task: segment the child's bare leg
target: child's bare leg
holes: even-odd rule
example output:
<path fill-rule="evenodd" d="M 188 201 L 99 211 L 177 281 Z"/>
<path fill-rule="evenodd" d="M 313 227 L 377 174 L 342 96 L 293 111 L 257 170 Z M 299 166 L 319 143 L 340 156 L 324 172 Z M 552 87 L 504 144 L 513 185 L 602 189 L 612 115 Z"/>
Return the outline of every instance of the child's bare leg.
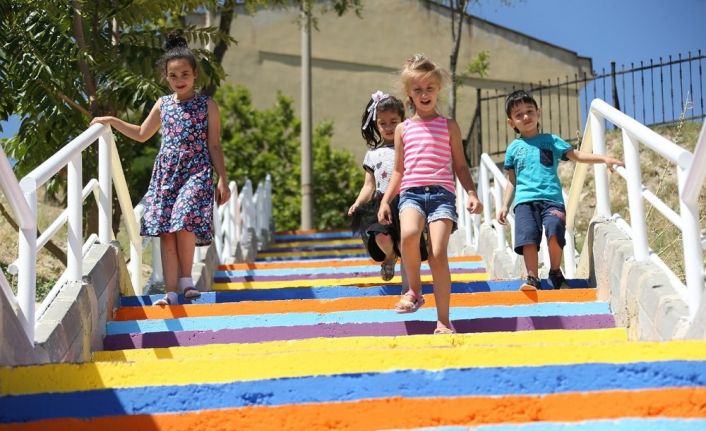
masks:
<path fill-rule="evenodd" d="M 381 251 L 386 255 L 386 260 L 390 260 L 394 257 L 396 258 L 394 251 L 392 239 L 390 235 L 383 233 L 376 233 L 375 238 L 376 242 Z"/>
<path fill-rule="evenodd" d="M 527 275 L 533 277 L 538 278 L 538 250 L 536 245 L 533 244 L 523 245 L 523 257 L 527 273 Z"/>
<path fill-rule="evenodd" d="M 154 302 L 154 305 L 163 306 L 178 304 L 178 285 L 179 265 L 176 236 L 173 232 L 160 235 L 160 251 L 166 296 Z"/>
<path fill-rule="evenodd" d="M 400 258 L 400 272 L 402 281 L 401 286 L 401 294 L 403 294 L 409 290 L 409 285 L 407 275 L 406 275 L 404 262 L 402 258 Z"/>
<path fill-rule="evenodd" d="M 376 244 L 385 255 L 385 257 L 381 265 L 381 276 L 384 281 L 389 281 L 394 277 L 395 271 L 395 265 L 397 258 L 396 254 L 394 251 L 392 238 L 388 234 L 380 233 L 376 233 L 375 238 Z"/>
<path fill-rule="evenodd" d="M 177 292 L 177 281 L 179 274 L 179 264 L 177 246 L 176 233 L 167 233 L 160 235 L 160 250 L 165 286 L 165 290 L 168 292 Z"/>
<path fill-rule="evenodd" d="M 194 283 L 192 277 L 193 260 L 195 251 L 196 237 L 194 233 L 184 230 L 176 232 L 177 242 L 177 250 L 179 254 L 179 287 L 183 292 L 185 298 L 189 299 L 193 299 L 200 296 L 200 292 L 194 287 Z"/>
<path fill-rule="evenodd" d="M 430 245 L 429 262 L 433 278 L 433 288 L 437 311 L 437 330 L 451 329 L 450 318 L 450 304 L 451 282 L 447 251 L 449 238 L 453 227 L 452 221 L 448 219 L 441 219 L 429 223 L 429 241 Z"/>
<path fill-rule="evenodd" d="M 413 208 L 405 208 L 400 213 L 400 239 L 400 248 L 405 264 L 404 268 L 407 278 L 409 289 L 417 295 L 421 295 L 421 280 L 420 273 L 421 257 L 419 247 L 419 243 L 425 221 L 423 216 L 419 212 Z"/>
<path fill-rule="evenodd" d="M 550 270 L 558 270 L 561 265 L 562 253 L 562 249 L 559 244 L 556 235 L 552 235 L 547 242 L 550 260 Z"/>
<path fill-rule="evenodd" d="M 191 277 L 193 264 L 193 260 L 195 249 L 196 238 L 194 233 L 184 230 L 176 231 L 176 242 L 179 261 L 179 277 Z"/>

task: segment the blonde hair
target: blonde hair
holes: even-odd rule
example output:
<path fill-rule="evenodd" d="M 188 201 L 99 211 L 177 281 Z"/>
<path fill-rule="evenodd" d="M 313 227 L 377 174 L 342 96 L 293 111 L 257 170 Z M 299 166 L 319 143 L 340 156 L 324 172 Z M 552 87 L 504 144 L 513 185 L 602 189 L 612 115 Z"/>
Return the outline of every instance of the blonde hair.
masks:
<path fill-rule="evenodd" d="M 433 61 L 423 54 L 416 54 L 406 60 L 402 67 L 400 74 L 402 90 L 407 99 L 407 103 L 410 109 L 415 110 L 412 101 L 408 94 L 409 89 L 412 81 L 418 79 L 427 79 L 432 78 L 436 80 L 441 88 L 445 87 L 450 81 L 450 75 L 445 69 L 441 68 Z"/>

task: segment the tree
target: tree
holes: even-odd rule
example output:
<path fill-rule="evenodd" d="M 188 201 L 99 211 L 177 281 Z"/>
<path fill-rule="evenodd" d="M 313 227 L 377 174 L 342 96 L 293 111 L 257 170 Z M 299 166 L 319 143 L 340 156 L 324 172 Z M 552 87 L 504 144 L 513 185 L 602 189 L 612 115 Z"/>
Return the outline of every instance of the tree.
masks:
<path fill-rule="evenodd" d="M 451 82 L 449 92 L 449 115 L 452 119 L 456 117 L 456 96 L 458 83 L 457 72 L 457 65 L 462 33 L 463 23 L 467 15 L 466 11 L 471 0 L 449 0 L 448 5 L 451 10 L 451 23 L 452 45 L 450 56 L 449 69 L 451 76 Z"/>
<path fill-rule="evenodd" d="M 166 92 L 161 73 L 154 65 L 163 52 L 165 34 L 180 27 L 192 46 L 204 46 L 208 42 L 229 44 L 233 39 L 213 28 L 196 28 L 183 25 L 183 19 L 188 12 L 200 7 L 218 7 L 219 0 L 153 0 L 146 3 L 123 0 L 94 2 L 86 0 L 58 1 L 30 0 L 14 1 L 0 0 L 0 75 L 4 87 L 0 97 L 0 119 L 5 120 L 12 114 L 21 115 L 21 122 L 18 134 L 7 141 L 6 150 L 17 162 L 16 173 L 22 176 L 41 163 L 85 129 L 93 116 L 111 114 L 139 122 L 158 97 Z M 145 190 L 156 144 L 137 145 L 118 135 L 117 142 L 131 190 Z M 203 49 L 195 49 L 201 71 L 199 83 L 203 86 L 218 85 L 225 73 L 211 53 Z M 63 180 L 59 176 L 49 184 L 48 196 L 62 196 L 52 192 L 63 189 Z M 95 171 L 96 157 L 86 157 L 83 168 L 88 173 Z M 116 231 L 119 222 L 120 208 L 116 204 L 113 223 Z M 147 155 L 152 158 L 148 164 L 142 159 Z"/>
<path fill-rule="evenodd" d="M 291 99 L 279 94 L 274 107 L 260 112 L 253 107 L 249 91 L 243 87 L 231 87 L 226 85 L 220 88 L 215 97 L 224 112 L 230 112 L 229 117 L 224 117 L 222 125 L 222 144 L 225 153 L 238 155 L 227 167 L 229 176 L 241 186 L 246 179 L 251 179 L 255 185 L 270 173 L 273 185 L 273 216 L 277 230 L 298 229 L 299 223 L 301 196 L 299 192 L 300 158 L 300 120 L 295 116 Z M 330 139 L 333 133 L 333 126 L 328 122 L 317 126 L 314 131 L 313 148 L 314 180 L 316 228 L 344 228 L 350 224 L 345 210 L 355 199 L 362 184 L 363 175 L 349 152 L 331 148 Z"/>

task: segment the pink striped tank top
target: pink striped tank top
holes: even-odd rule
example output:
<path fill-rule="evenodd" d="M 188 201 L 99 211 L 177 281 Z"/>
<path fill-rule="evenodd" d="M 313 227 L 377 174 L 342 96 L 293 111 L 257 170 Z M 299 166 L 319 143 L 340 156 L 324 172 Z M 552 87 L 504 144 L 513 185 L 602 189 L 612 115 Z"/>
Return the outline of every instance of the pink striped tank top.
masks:
<path fill-rule="evenodd" d="M 414 187 L 435 185 L 439 185 L 455 194 L 455 185 L 452 167 L 452 157 L 448 127 L 447 118 L 440 116 L 429 120 L 405 120 L 402 138 L 404 154 L 403 162 L 404 166 L 404 171 L 400 187 L 401 191 Z"/>

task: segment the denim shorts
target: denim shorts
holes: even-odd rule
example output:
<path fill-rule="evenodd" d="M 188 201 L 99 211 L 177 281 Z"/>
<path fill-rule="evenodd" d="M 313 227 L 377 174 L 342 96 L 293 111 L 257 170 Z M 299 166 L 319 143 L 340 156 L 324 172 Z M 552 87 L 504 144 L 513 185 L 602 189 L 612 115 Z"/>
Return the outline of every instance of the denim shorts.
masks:
<path fill-rule="evenodd" d="M 426 223 L 430 223 L 437 220 L 444 219 L 450 219 L 453 223 L 453 227 L 452 232 L 457 229 L 457 225 L 456 198 L 455 194 L 447 190 L 441 186 L 422 186 L 420 187 L 412 187 L 401 192 L 400 197 L 399 208 L 400 212 L 406 208 L 413 208 L 425 217 Z"/>
<path fill-rule="evenodd" d="M 564 206 L 555 202 L 543 201 L 536 201 L 526 202 L 516 205 L 514 210 L 515 218 L 515 245 L 514 249 L 517 254 L 523 255 L 523 246 L 533 244 L 539 247 L 541 242 L 541 237 L 543 229 L 548 240 L 552 236 L 556 236 L 558 244 L 563 248 L 565 244 L 565 222 L 566 212 Z"/>

